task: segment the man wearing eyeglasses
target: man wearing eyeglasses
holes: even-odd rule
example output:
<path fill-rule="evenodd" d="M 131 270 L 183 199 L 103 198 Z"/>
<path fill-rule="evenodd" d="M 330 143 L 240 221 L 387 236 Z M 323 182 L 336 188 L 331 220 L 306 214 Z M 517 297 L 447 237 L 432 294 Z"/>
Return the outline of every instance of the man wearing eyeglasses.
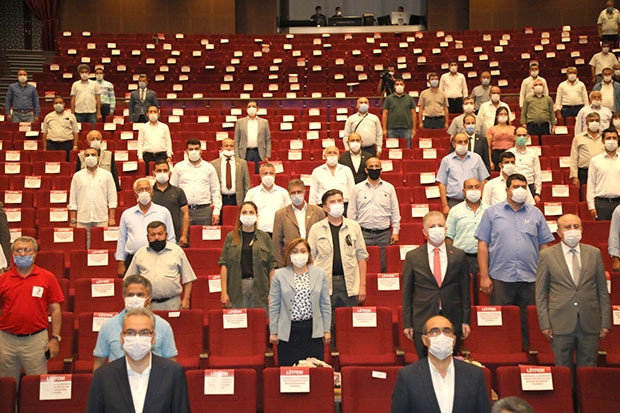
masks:
<path fill-rule="evenodd" d="M 123 319 L 120 341 L 126 356 L 103 366 L 94 373 L 89 395 L 87 413 L 118 411 L 160 413 L 184 413 L 190 411 L 185 375 L 182 367 L 176 363 L 153 354 L 151 350 L 156 341 L 155 326 L 157 321 L 151 311 L 145 308 L 136 308 L 126 312 Z"/>
<path fill-rule="evenodd" d="M 15 266 L 0 277 L 0 301 L 1 305 L 0 326 L 0 377 L 13 377 L 18 381 L 23 366 L 26 375 L 47 374 L 47 359 L 55 357 L 59 352 L 61 325 L 62 318 L 60 305 L 64 300 L 59 284 L 53 273 L 34 265 L 38 248 L 36 240 L 30 237 L 19 237 L 13 243 L 11 249 Z M 51 316 L 52 335 L 48 338 L 48 312 Z"/>
<path fill-rule="evenodd" d="M 121 312 L 105 322 L 101 327 L 93 353 L 94 359 L 93 372 L 106 363 L 106 359 L 110 362 L 123 357 L 124 353 L 120 339 L 123 318 L 128 311 L 137 308 L 149 308 L 153 294 L 151 282 L 146 278 L 136 274 L 127 276 L 124 280 L 122 292 L 124 299 L 125 307 Z M 169 322 L 155 314 L 155 343 L 151 350 L 155 355 L 175 361 L 178 354 L 172 329 Z"/>
<path fill-rule="evenodd" d="M 487 413 L 491 411 L 489 397 L 482 369 L 466 362 L 453 358 L 452 354 L 456 337 L 453 326 L 448 319 L 442 316 L 433 316 L 424 323 L 422 341 L 428 349 L 428 358 L 424 358 L 399 370 L 392 396 L 392 413 L 417 412 L 424 412 L 443 413 L 447 412 L 462 413 L 474 412 L 479 413 Z"/>

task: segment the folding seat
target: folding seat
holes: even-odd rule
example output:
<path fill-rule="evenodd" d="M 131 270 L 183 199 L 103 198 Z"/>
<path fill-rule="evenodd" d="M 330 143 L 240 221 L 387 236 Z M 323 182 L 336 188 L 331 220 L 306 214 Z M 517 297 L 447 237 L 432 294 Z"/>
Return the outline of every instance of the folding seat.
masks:
<path fill-rule="evenodd" d="M 375 307 L 376 313 L 376 327 L 354 327 L 354 312 L 367 307 L 336 308 L 335 315 L 335 335 L 337 346 L 337 353 L 339 365 L 343 367 L 353 365 L 358 366 L 367 365 L 395 365 L 396 361 L 392 331 L 392 309 L 384 307 Z"/>
<path fill-rule="evenodd" d="M 234 228 L 231 226 L 227 226 L 205 227 L 196 225 L 192 225 L 189 232 L 191 245 L 192 248 L 222 248 L 226 235 Z"/>
<path fill-rule="evenodd" d="M 604 360 L 603 365 L 607 367 L 620 367 L 620 333 L 617 328 L 615 329 L 612 327 L 605 339 L 599 341 L 599 354 L 603 356 Z M 617 305 L 613 302 L 611 303 Z"/>
<path fill-rule="evenodd" d="M 64 302 L 60 303 L 61 311 L 66 312 L 72 312 L 73 308 L 72 303 L 72 298 L 70 294 L 69 280 L 65 278 L 58 278 L 57 280 L 64 298 Z M 38 255 L 37 258 L 37 265 L 39 265 L 38 260 Z M 62 262 L 62 258 L 60 261 Z"/>
<path fill-rule="evenodd" d="M 610 292 L 610 301 L 612 305 L 620 305 L 620 272 L 609 272 Z M 607 250 L 601 250 L 602 254 L 605 255 Z"/>
<path fill-rule="evenodd" d="M 366 287 L 367 295 L 363 306 L 386 307 L 392 309 L 392 322 L 395 327 L 398 321 L 398 309 L 402 302 L 401 278 L 399 272 L 380 274 L 374 273 L 367 273 L 366 280 Z"/>
<path fill-rule="evenodd" d="M 573 412 L 573 399 L 570 369 L 562 366 L 550 366 L 553 383 L 553 390 L 548 390 L 526 391 L 522 390 L 521 371 L 519 366 L 505 366 L 497 368 L 497 391 L 500 398 L 511 396 L 516 396 L 528 402 L 533 407 L 534 411 L 553 413 Z"/>
<path fill-rule="evenodd" d="M 403 329 L 404 329 L 403 320 L 402 307 L 399 307 L 397 311 L 398 319 L 398 344 L 396 352 L 399 358 L 403 358 L 398 362 L 407 365 L 416 362 L 418 358 L 414 343 L 413 341 L 408 339 L 404 334 Z"/>
<path fill-rule="evenodd" d="M 4 210 L 7 216 L 9 227 L 14 228 L 36 228 L 35 212 L 35 208 L 15 208 L 11 205 L 7 205 Z"/>
<path fill-rule="evenodd" d="M 608 240 L 610 224 L 609 221 L 595 221 L 593 222 L 588 222 L 586 227 L 583 232 L 583 238 L 582 242 L 589 244 L 597 244 L 603 242 L 607 242 Z M 603 250 L 603 254 L 607 253 Z"/>
<path fill-rule="evenodd" d="M 66 208 L 69 201 L 69 190 L 56 190 L 54 191 L 39 191 L 35 192 L 34 197 L 34 206 L 38 208 Z"/>
<path fill-rule="evenodd" d="M 268 368 L 263 371 L 264 387 L 264 413 L 272 413 L 302 411 L 321 413 L 333 413 L 335 408 L 334 403 L 334 393 L 333 370 L 329 368 L 309 368 L 309 392 L 303 393 L 282 393 L 280 390 L 280 375 L 285 373 L 287 368 L 284 367 L 280 368 Z"/>
<path fill-rule="evenodd" d="M 73 286 L 75 291 L 74 304 L 74 313 L 77 314 L 99 312 L 120 312 L 124 307 L 124 300 L 122 296 L 122 290 L 123 280 L 119 278 L 111 278 L 84 279 L 78 279 L 73 282 Z"/>
<path fill-rule="evenodd" d="M 4 189 L 2 198 L 5 208 L 17 208 L 21 207 L 26 208 L 30 208 L 34 207 L 33 201 L 35 190 L 30 189 L 18 190 L 11 191 Z"/>
<path fill-rule="evenodd" d="M 184 250 L 189 262 L 197 276 L 205 276 L 219 274 L 221 269 L 218 261 L 221 255 L 221 248 L 188 248 Z"/>
<path fill-rule="evenodd" d="M 221 308 L 221 303 L 220 299 L 221 295 L 221 287 L 218 285 L 219 281 L 219 271 L 211 281 L 209 276 L 200 276 L 192 283 L 191 308 L 196 309 L 200 309 L 204 311 L 203 325 L 205 328 L 205 333 L 206 335 L 209 320 L 208 313 L 211 310 L 216 310 Z"/>
<path fill-rule="evenodd" d="M 392 399 L 392 393 L 400 366 L 368 367 L 360 367 L 350 366 L 342 368 L 341 373 L 341 380 L 342 398 L 341 409 L 342 413 L 372 412 L 379 413 L 387 413 L 391 411 Z"/>
<path fill-rule="evenodd" d="M 98 331 L 93 331 L 93 321 L 95 313 L 86 312 L 78 314 L 78 317 L 76 326 L 77 350 L 77 358 L 74 362 L 74 373 L 91 373 L 93 368 L 93 362 L 94 360 L 93 351 L 96 345 L 98 335 Z M 120 308 L 109 314 L 115 314 L 123 308 Z"/>
<path fill-rule="evenodd" d="M 169 322 L 174 333 L 176 346 L 178 351 L 177 361 L 185 370 L 192 369 L 197 369 L 203 367 L 203 361 L 206 356 L 203 352 L 204 351 L 203 342 L 204 337 L 203 332 L 203 311 L 198 309 L 189 309 L 191 310 L 173 311 L 153 311 L 157 314 Z"/>
<path fill-rule="evenodd" d="M 368 253 L 369 257 L 367 263 L 367 273 L 376 273 L 381 272 L 380 248 L 379 246 L 367 246 L 366 249 Z"/>
<path fill-rule="evenodd" d="M 415 222 L 411 223 L 402 223 L 401 226 L 399 241 L 402 244 L 406 244 L 421 245 L 425 243 L 425 238 L 423 232 L 423 226 L 421 222 Z"/>
<path fill-rule="evenodd" d="M 46 176 L 36 177 L 40 179 L 35 179 L 35 177 L 27 177 L 23 175 L 13 175 L 9 176 L 0 176 L 0 187 L 12 190 L 37 189 L 48 191 L 48 190 L 52 189 L 52 185 L 53 181 L 51 176 Z M 39 188 L 26 188 L 26 184 L 30 186 L 35 185 L 37 180 L 39 180 Z M 3 178 L 10 179 L 10 183 L 6 182 L 2 182 Z"/>
<path fill-rule="evenodd" d="M 554 355 L 550 343 L 543 335 L 541 331 L 537 314 L 536 306 L 532 305 L 527 307 L 528 333 L 528 337 L 530 362 L 541 365 L 554 365 Z"/>
<path fill-rule="evenodd" d="M 114 256 L 115 250 L 76 250 L 70 252 L 70 258 L 71 266 L 69 269 L 69 279 L 73 282 L 79 279 L 106 278 L 116 278 L 117 274 L 117 262 Z"/>
<path fill-rule="evenodd" d="M 409 249 L 405 243 L 400 245 L 390 245 L 386 247 L 386 268 L 387 272 L 395 272 L 402 273 L 404 261 L 405 259 L 401 259 L 401 246 L 405 250 Z M 407 254 L 406 253 L 402 254 L 402 258 Z"/>
<path fill-rule="evenodd" d="M 617 390 L 617 385 L 620 381 L 620 368 L 581 367 L 577 369 L 577 395 L 579 403 L 579 411 L 582 413 L 589 413 L 610 412 L 615 411 L 620 403 L 620 394 Z"/>
<path fill-rule="evenodd" d="M 226 205 L 222 207 L 222 217 L 221 224 L 228 227 L 234 226 L 236 219 L 237 221 L 238 206 Z M 224 238 L 227 234 L 222 234 Z"/>
<path fill-rule="evenodd" d="M 33 174 L 36 175 L 70 176 L 74 170 L 75 167 L 68 162 L 50 162 L 38 161 L 33 163 Z"/>
<path fill-rule="evenodd" d="M 68 373 L 72 372 L 73 363 L 74 325 L 74 320 L 73 313 L 69 312 L 62 312 L 61 331 L 62 343 L 59 347 L 59 352 L 56 357 L 48 359 L 48 373 Z M 51 318 L 47 328 L 49 337 L 53 334 Z"/>
<path fill-rule="evenodd" d="M 63 251 L 65 258 L 65 268 L 70 268 L 70 254 L 72 250 L 85 250 L 86 246 L 86 228 L 80 228 L 41 226 L 41 221 L 39 221 L 39 232 L 38 230 L 40 249 L 42 250 L 53 251 Z M 46 210 L 46 208 L 42 208 L 38 213 L 42 210 Z"/>
<path fill-rule="evenodd" d="M 551 187 L 542 193 L 544 200 L 550 202 L 568 202 L 579 203 L 579 188 L 573 185 L 560 185 L 552 183 Z M 568 193 L 566 193 L 566 189 L 568 189 Z"/>
<path fill-rule="evenodd" d="M 68 209 L 64 206 L 49 208 L 51 207 L 42 207 L 36 209 L 36 218 L 39 229 L 46 228 L 56 227 L 60 228 L 62 227 L 64 228 L 69 227 L 69 214 Z M 85 248 L 85 245 L 80 248 Z M 85 229 L 84 232 L 85 235 Z"/>
<path fill-rule="evenodd" d="M 74 374 L 70 376 L 71 380 L 71 398 L 60 400 L 40 400 L 40 392 L 41 378 L 46 376 L 31 375 L 33 376 L 25 376 L 21 379 L 19 401 L 20 407 L 20 413 L 61 412 L 66 413 L 81 413 L 87 410 L 88 395 L 92 378 L 92 374 Z"/>
<path fill-rule="evenodd" d="M 3 395 L 0 398 L 0 411 L 5 412 L 9 412 L 16 411 L 17 387 L 15 379 L 10 377 L 2 377 L 0 380 L 0 395 Z"/>
<path fill-rule="evenodd" d="M 42 151 L 31 151 L 30 158 L 31 162 L 36 162 L 34 163 L 43 162 L 41 163 L 50 162 L 63 163 L 66 159 L 66 154 L 62 151 Z"/>
<path fill-rule="evenodd" d="M 227 413 L 232 411 L 242 413 L 255 413 L 257 409 L 257 380 L 256 371 L 252 369 L 235 369 L 231 371 L 234 376 L 234 394 L 213 394 L 205 395 L 205 378 L 209 370 L 189 370 L 185 372 L 186 376 L 190 407 L 192 412 L 197 413 Z"/>
<path fill-rule="evenodd" d="M 92 227 L 91 230 L 91 249 L 102 250 L 106 250 L 115 251 L 116 249 L 118 234 L 118 227 Z"/>

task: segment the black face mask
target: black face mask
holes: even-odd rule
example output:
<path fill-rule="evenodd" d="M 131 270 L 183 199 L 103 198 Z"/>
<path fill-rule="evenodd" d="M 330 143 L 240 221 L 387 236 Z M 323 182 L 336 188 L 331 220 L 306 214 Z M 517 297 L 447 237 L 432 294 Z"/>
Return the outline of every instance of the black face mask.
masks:
<path fill-rule="evenodd" d="M 166 240 L 157 240 L 149 242 L 150 249 L 151 247 L 154 251 L 158 252 L 162 251 L 165 247 L 167 242 Z"/>
<path fill-rule="evenodd" d="M 379 179 L 381 174 L 381 169 L 369 169 L 368 171 L 367 169 L 367 174 L 370 179 L 375 180 Z"/>

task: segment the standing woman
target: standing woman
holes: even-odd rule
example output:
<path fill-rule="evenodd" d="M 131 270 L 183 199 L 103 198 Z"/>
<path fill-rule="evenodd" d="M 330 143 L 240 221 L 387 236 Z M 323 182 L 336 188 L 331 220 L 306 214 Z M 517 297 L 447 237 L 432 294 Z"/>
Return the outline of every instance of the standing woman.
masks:
<path fill-rule="evenodd" d="M 239 209 L 238 215 L 233 231 L 227 234 L 226 238 L 218 264 L 221 265 L 221 303 L 224 308 L 264 308 L 267 312 L 267 303 L 270 281 L 278 265 L 271 251 L 272 241 L 269 235 L 256 228 L 257 212 L 257 206 L 252 202 L 244 202 Z"/>
<path fill-rule="evenodd" d="M 507 107 L 499 107 L 496 112 L 495 121 L 493 126 L 487 130 L 487 136 L 489 151 L 489 158 L 491 162 L 490 166 L 492 170 L 499 171 L 500 157 L 501 153 L 513 147 L 515 138 L 514 136 L 515 128 L 510 124 L 509 117 L 509 113 Z"/>
<path fill-rule="evenodd" d="M 323 344 L 331 341 L 331 307 L 328 282 L 325 272 L 321 268 L 310 265 L 312 261 L 309 243 L 303 238 L 295 238 L 286 246 L 285 261 L 286 266 L 275 271 L 270 290 L 269 305 L 270 342 L 278 345 L 278 362 L 280 366 L 291 366 L 299 361 L 311 357 L 324 360 Z"/>

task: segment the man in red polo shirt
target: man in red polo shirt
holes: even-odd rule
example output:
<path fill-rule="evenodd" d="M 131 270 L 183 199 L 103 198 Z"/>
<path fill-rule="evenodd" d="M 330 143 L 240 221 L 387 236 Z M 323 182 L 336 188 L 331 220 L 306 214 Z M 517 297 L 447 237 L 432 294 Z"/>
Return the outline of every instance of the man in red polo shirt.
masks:
<path fill-rule="evenodd" d="M 26 375 L 47 374 L 47 359 L 55 357 L 59 351 L 61 324 L 61 309 L 60 304 L 64 298 L 56 277 L 48 271 L 34 265 L 38 246 L 35 239 L 30 237 L 19 237 L 14 242 L 11 248 L 15 264 L 13 268 L 0 276 L 0 377 L 12 377 L 18 380 L 23 366 Z M 53 335 L 48 338 L 47 328 L 48 324 L 48 311 L 51 315 Z"/>

